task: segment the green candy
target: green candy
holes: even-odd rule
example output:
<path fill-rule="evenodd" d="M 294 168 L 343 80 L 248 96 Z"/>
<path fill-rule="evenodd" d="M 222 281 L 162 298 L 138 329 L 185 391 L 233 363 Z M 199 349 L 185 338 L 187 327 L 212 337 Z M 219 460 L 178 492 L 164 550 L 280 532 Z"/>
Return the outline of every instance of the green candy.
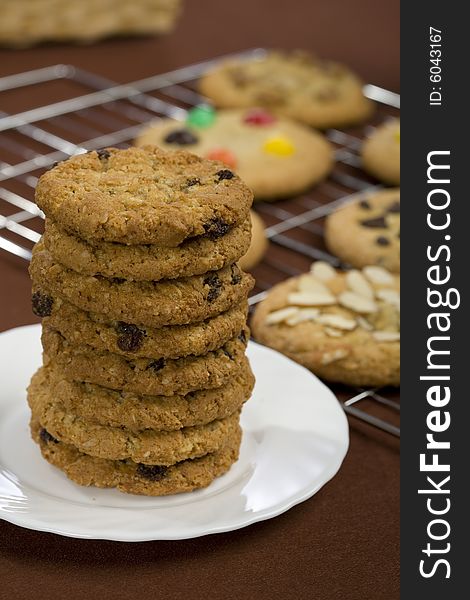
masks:
<path fill-rule="evenodd" d="M 191 126 L 201 128 L 206 128 L 211 126 L 214 122 L 216 118 L 216 113 L 215 109 L 210 106 L 205 105 L 192 108 L 188 113 L 186 123 Z"/>

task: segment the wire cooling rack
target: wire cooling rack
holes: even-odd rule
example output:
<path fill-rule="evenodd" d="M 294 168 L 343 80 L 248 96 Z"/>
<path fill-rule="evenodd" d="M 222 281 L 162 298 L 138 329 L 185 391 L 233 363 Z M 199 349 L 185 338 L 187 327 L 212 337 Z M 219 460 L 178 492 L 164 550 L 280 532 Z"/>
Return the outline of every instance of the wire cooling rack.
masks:
<path fill-rule="evenodd" d="M 34 202 L 34 189 L 39 176 L 54 163 L 71 155 L 108 146 L 124 147 L 130 144 L 145 122 L 163 116 L 184 119 L 188 108 L 209 101 L 197 92 L 197 79 L 221 58 L 195 64 L 170 72 L 122 85 L 70 65 L 57 65 L 0 78 L 0 249 L 26 260 L 30 260 L 32 245 L 38 241 L 43 230 L 43 215 Z M 363 93 L 377 103 L 377 111 L 373 121 L 364 127 L 346 131 L 329 130 L 326 135 L 336 148 L 336 166 L 329 178 L 307 194 L 275 203 L 257 203 L 256 209 L 266 223 L 270 247 L 264 260 L 255 270 L 256 287 L 250 301 L 251 307 L 260 301 L 272 285 L 286 278 L 307 271 L 312 260 L 325 260 L 334 266 L 343 266 L 338 259 L 327 252 L 323 239 L 323 219 L 340 205 L 378 186 L 361 171 L 358 152 L 362 140 L 375 125 L 399 112 L 400 99 L 397 94 L 373 85 L 366 85 Z M 348 414 L 399 437 L 399 404 L 397 391 L 389 389 L 354 389 L 336 386 L 334 389 Z M 247 59 L 265 54 L 265 49 L 254 49 L 230 56 Z M 49 101 L 42 105 L 42 96 Z"/>

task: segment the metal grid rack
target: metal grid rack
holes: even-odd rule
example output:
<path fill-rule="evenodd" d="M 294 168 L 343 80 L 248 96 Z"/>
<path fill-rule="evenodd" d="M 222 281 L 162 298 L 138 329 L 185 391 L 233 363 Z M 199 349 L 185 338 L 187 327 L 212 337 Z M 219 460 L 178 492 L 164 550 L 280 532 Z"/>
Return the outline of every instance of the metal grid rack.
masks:
<path fill-rule="evenodd" d="M 6 77 L 0 79 L 0 107 L 7 106 L 14 92 L 14 110 L 0 111 L 0 249 L 27 260 L 31 259 L 31 247 L 39 238 L 43 229 L 43 215 L 34 202 L 34 190 L 38 177 L 55 162 L 74 154 L 109 146 L 128 147 L 145 122 L 163 116 L 184 119 L 188 108 L 209 101 L 197 92 L 197 79 L 220 59 L 214 59 L 123 85 L 68 65 L 57 65 Z M 257 203 L 256 208 L 266 222 L 270 248 L 264 260 L 254 272 L 257 283 L 250 301 L 252 306 L 261 300 L 272 285 L 286 278 L 306 271 L 313 260 L 326 260 L 334 266 L 343 266 L 338 259 L 327 252 L 323 242 L 323 219 L 340 205 L 378 187 L 361 171 L 358 153 L 362 140 L 374 124 L 399 113 L 400 98 L 397 94 L 373 85 L 365 85 L 364 94 L 377 102 L 378 108 L 374 123 L 362 128 L 347 131 L 329 130 L 326 135 L 336 148 L 336 167 L 327 180 L 305 195 L 274 203 Z M 348 414 L 399 437 L 398 419 L 400 407 L 396 390 L 334 388 Z M 253 49 L 233 56 L 247 59 L 265 54 L 265 49 Z M 41 94 L 47 89 L 47 98 L 57 97 L 57 102 L 41 105 Z M 356 405 L 363 400 L 364 410 Z M 23 92 L 18 100 L 18 89 Z M 376 407 L 381 407 L 378 417 Z"/>

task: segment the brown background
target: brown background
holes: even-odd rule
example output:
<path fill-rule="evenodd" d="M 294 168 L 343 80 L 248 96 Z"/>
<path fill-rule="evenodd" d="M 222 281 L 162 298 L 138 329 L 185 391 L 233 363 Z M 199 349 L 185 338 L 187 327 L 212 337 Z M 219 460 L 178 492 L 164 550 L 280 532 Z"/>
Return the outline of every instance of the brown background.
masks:
<path fill-rule="evenodd" d="M 181 542 L 151 542 L 136 544 L 76 540 L 25 530 L 0 521 L 0 597 L 59 599 L 112 598 L 117 600 L 135 598 L 236 598 L 368 600 L 395 599 L 399 597 L 399 462 L 397 441 L 351 419 L 351 448 L 339 474 L 313 498 L 277 518 L 236 532 Z M 74 64 L 121 82 L 130 81 L 220 54 L 256 46 L 310 49 L 323 56 L 338 59 L 351 65 L 368 81 L 399 92 L 399 1 L 355 0 L 312 0 L 281 2 L 274 0 L 240 0 L 232 3 L 214 0 L 187 0 L 185 13 L 175 32 L 168 37 L 106 41 L 87 47 L 52 45 L 18 51 L 0 50 L 0 76 L 61 62 Z M 25 263 L 2 253 L 0 257 L 0 283 L 1 289 L 0 330 L 36 321 L 30 311 L 30 287 Z"/>

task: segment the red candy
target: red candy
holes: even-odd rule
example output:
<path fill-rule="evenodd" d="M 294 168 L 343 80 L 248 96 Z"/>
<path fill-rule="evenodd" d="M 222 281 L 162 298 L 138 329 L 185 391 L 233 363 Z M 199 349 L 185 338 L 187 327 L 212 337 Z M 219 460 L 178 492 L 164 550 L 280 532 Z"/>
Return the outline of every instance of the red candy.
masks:
<path fill-rule="evenodd" d="M 234 154 L 230 150 L 222 148 L 217 148 L 210 151 L 206 154 L 206 158 L 212 160 L 216 160 L 220 161 L 224 163 L 228 166 L 235 169 L 237 165 L 237 160 Z"/>
<path fill-rule="evenodd" d="M 244 122 L 248 124 L 259 126 L 263 126 L 273 124 L 277 120 L 275 116 L 263 109 L 251 109 L 244 117 Z"/>

